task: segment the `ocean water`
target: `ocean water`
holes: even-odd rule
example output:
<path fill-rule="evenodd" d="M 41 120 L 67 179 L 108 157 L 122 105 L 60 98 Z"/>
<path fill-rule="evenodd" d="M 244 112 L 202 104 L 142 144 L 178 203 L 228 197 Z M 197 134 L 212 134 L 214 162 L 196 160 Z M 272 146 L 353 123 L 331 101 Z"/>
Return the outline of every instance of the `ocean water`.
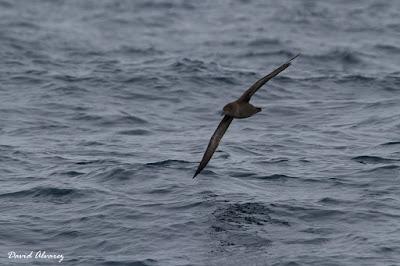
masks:
<path fill-rule="evenodd" d="M 0 0 L 0 237 L 0 265 L 7 265 L 275 265 L 400 265 L 400 2 L 395 0 L 333 1 L 290 0 L 278 1 L 248 0 L 197 1 L 193 0 L 140 0 L 136 1 L 98 0 L 78 1 L 46 0 Z M 252 99 L 252 103 L 263 108 L 262 112 L 248 119 L 233 121 L 209 165 L 196 179 L 191 179 L 210 138 L 221 118 L 220 110 L 226 103 L 235 99 L 256 80 L 297 53 L 302 53 L 289 68 L 264 86 Z M 20 254 L 39 251 L 63 256 L 62 262 L 49 258 L 8 258 L 11 251 Z"/>

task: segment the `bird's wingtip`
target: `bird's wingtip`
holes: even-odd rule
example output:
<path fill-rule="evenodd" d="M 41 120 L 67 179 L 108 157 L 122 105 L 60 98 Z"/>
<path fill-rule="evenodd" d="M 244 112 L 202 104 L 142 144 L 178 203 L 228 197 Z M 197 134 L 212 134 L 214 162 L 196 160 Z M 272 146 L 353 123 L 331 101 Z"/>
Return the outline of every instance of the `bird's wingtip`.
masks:
<path fill-rule="evenodd" d="M 201 172 L 197 169 L 193 177 L 193 179 Z"/>
<path fill-rule="evenodd" d="M 297 54 L 287 61 L 290 62 L 294 60 L 294 59 L 301 55 L 301 53 L 297 53 Z"/>

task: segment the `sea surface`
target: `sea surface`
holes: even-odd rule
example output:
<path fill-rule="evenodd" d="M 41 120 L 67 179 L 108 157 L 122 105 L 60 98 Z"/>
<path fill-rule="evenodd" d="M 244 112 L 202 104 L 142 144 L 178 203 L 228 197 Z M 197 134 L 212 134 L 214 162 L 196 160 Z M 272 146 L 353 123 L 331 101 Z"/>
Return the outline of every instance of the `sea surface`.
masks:
<path fill-rule="evenodd" d="M 0 0 L 0 265 L 118 265 L 153 266 L 248 265 L 295 266 L 400 265 L 400 0 L 344 1 L 285 0 L 281 1 L 243 0 L 200 1 L 190 0 L 70 0 Z M 192 177 L 213 132 L 221 119 L 220 112 L 224 105 L 240 96 L 250 85 L 297 53 L 302 53 L 290 67 L 260 89 L 252 99 L 254 105 L 262 107 L 263 111 L 248 119 L 234 120 L 209 164 L 196 179 Z M 63 255 L 63 262 L 49 258 L 8 258 L 11 251 L 20 254 L 43 252 Z"/>

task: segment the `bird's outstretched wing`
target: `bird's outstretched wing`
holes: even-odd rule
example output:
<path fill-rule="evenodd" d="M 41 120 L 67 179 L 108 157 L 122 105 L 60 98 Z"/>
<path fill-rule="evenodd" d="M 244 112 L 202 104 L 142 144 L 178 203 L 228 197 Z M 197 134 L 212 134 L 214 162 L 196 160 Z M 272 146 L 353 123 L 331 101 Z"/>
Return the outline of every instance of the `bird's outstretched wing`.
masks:
<path fill-rule="evenodd" d="M 268 81 L 279 74 L 281 72 L 291 65 L 291 61 L 300 55 L 301 54 L 297 54 L 297 55 L 293 57 L 284 64 L 279 67 L 267 75 L 257 81 L 248 89 L 244 92 L 238 100 L 240 102 L 249 102 L 251 98 L 257 91 L 260 88 Z"/>
<path fill-rule="evenodd" d="M 193 177 L 194 178 L 205 168 L 218 146 L 220 141 L 228 128 L 233 119 L 234 118 L 226 115 L 225 115 L 223 119 L 222 119 L 210 140 L 206 150 L 200 163 Z"/>

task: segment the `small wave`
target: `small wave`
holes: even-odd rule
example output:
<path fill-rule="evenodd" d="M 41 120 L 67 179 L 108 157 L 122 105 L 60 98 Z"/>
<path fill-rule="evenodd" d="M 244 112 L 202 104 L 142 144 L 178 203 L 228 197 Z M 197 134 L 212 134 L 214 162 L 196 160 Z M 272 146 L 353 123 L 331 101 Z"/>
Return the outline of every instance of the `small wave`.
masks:
<path fill-rule="evenodd" d="M 274 158 L 267 160 L 263 160 L 257 161 L 257 163 L 262 164 L 274 164 L 285 163 L 289 161 L 289 159 L 287 158 Z"/>
<path fill-rule="evenodd" d="M 105 51 L 98 50 L 82 49 L 70 48 L 72 49 L 67 49 L 66 51 L 71 58 L 82 58 L 99 57 L 104 56 Z M 90 76 L 86 77 L 74 77 L 70 75 L 66 75 L 67 76 L 65 81 L 68 81 L 69 78 L 73 79 L 69 81 L 77 81 L 75 79 L 75 78 L 79 79 L 84 78 L 81 80 L 87 80 L 92 78 Z M 64 80 L 65 79 L 61 76 L 66 76 L 64 75 L 56 75 L 62 80 Z"/>
<path fill-rule="evenodd" d="M 399 120 L 398 119 L 399 115 L 388 116 L 384 117 L 376 115 L 372 115 L 360 120 L 352 125 L 351 128 L 365 127 L 369 127 L 373 125 L 376 126 L 383 126 L 395 123 Z"/>
<path fill-rule="evenodd" d="M 217 73 L 219 68 L 217 64 L 212 62 L 210 63 L 206 63 L 205 61 L 193 59 L 185 58 L 182 59 L 177 61 L 171 64 L 170 67 L 174 71 L 181 73 L 185 73 L 192 74 L 202 72 L 209 74 L 208 73 L 212 72 Z"/>
<path fill-rule="evenodd" d="M 122 93 L 117 94 L 113 97 L 115 97 L 126 100 L 136 100 L 134 101 L 142 100 L 143 102 L 150 101 L 168 101 L 174 103 L 178 103 L 182 100 L 181 99 L 177 97 L 166 96 L 166 94 L 157 94 L 153 93 L 151 94 L 132 92 L 134 91 L 125 91 Z M 156 87 L 153 84 L 152 87 Z"/>
<path fill-rule="evenodd" d="M 268 51 L 263 50 L 261 51 L 260 51 L 249 50 L 239 56 L 242 57 L 246 58 L 251 57 L 259 57 L 274 56 L 285 57 L 289 58 L 294 56 L 295 54 L 291 52 L 286 50 Z"/>
<path fill-rule="evenodd" d="M 376 164 L 387 163 L 391 163 L 399 161 L 399 160 L 383 158 L 384 157 L 372 156 L 356 156 L 358 157 L 353 157 L 352 160 L 356 161 L 363 164 Z"/>
<path fill-rule="evenodd" d="M 59 110 L 63 109 L 65 110 L 84 111 L 88 111 L 89 109 L 89 107 L 82 106 L 77 104 L 73 105 L 67 103 L 53 102 L 47 102 L 42 104 L 51 110 Z M 44 95 L 43 98 L 47 98 L 48 96 L 49 95 Z"/>
<path fill-rule="evenodd" d="M 306 239 L 299 239 L 295 240 L 285 241 L 285 243 L 290 244 L 312 244 L 317 245 L 324 244 L 330 241 L 330 239 L 329 238 L 317 237 L 316 238 Z"/>
<path fill-rule="evenodd" d="M 152 189 L 150 190 L 145 193 L 152 194 L 167 194 L 172 192 L 174 187 L 175 188 L 179 186 L 176 186 L 172 187 L 158 188 Z M 195 204 L 194 206 L 196 206 Z M 189 206 L 190 208 L 190 205 Z"/>
<path fill-rule="evenodd" d="M 129 260 L 122 260 L 124 259 L 118 260 L 109 260 L 109 259 L 99 265 L 110 266 L 152 266 L 159 265 L 157 261 L 157 260 L 152 259 L 138 260 L 133 260 L 135 261 Z"/>
<path fill-rule="evenodd" d="M 395 145 L 400 145 L 400 141 L 391 141 L 389 142 L 387 142 L 380 145 L 384 146 Z"/>
<path fill-rule="evenodd" d="M 229 176 L 237 178 L 239 178 L 252 177 L 256 175 L 255 173 L 251 172 L 239 172 L 235 171 L 237 172 L 231 173 L 230 172 Z"/>
<path fill-rule="evenodd" d="M 93 77 L 91 76 L 74 76 L 66 74 L 55 74 L 57 75 L 53 75 L 52 78 L 63 81 L 68 82 L 81 82 L 91 80 L 93 80 Z"/>
<path fill-rule="evenodd" d="M 264 154 L 260 153 L 259 153 L 250 148 L 243 146 L 236 146 L 236 145 L 232 147 L 232 150 L 239 152 L 242 154 L 256 155 L 261 156 Z"/>
<path fill-rule="evenodd" d="M 194 76 L 189 78 L 190 81 L 197 84 L 201 84 L 218 85 L 218 84 L 225 85 L 240 85 L 240 83 L 236 77 L 229 75 L 227 75 L 216 73 L 212 74 L 208 74 L 199 76 Z"/>
<path fill-rule="evenodd" d="M 398 104 L 398 100 L 396 99 L 392 99 L 394 100 L 382 100 L 365 104 L 364 108 L 367 109 L 379 109 L 377 108 L 385 109 L 396 108 Z"/>
<path fill-rule="evenodd" d="M 268 112 L 273 113 L 277 115 L 288 116 L 295 116 L 300 115 L 307 112 L 310 109 L 308 107 L 294 106 L 286 106 L 280 105 L 282 106 L 276 106 L 272 105 L 268 108 Z"/>
<path fill-rule="evenodd" d="M 84 113 L 80 112 L 72 117 L 72 119 L 80 121 L 89 122 L 93 122 L 101 126 L 126 126 L 138 124 L 145 124 L 149 123 L 146 120 L 136 116 L 130 114 L 122 115 L 103 115 L 105 116 Z"/>
<path fill-rule="evenodd" d="M 9 132 L 10 135 L 21 136 L 31 136 L 31 135 L 36 133 L 37 132 L 42 132 L 43 130 L 52 131 L 68 129 L 68 126 L 56 124 L 50 124 L 50 121 L 49 124 L 46 124 L 28 127 L 16 129 Z"/>
<path fill-rule="evenodd" d="M 323 62 L 326 61 L 338 61 L 345 64 L 357 64 L 361 62 L 361 57 L 360 57 L 358 52 L 354 52 L 350 50 L 343 50 L 335 49 L 320 55 L 309 55 L 307 56 L 318 60 Z"/>
<path fill-rule="evenodd" d="M 100 164 L 104 161 L 102 160 L 86 160 L 88 161 L 83 161 L 75 162 L 75 164 L 80 165 L 96 164 L 98 164 L 96 163 Z"/>
<path fill-rule="evenodd" d="M 187 164 L 191 164 L 191 162 L 182 160 L 177 160 L 170 159 L 166 160 L 160 161 L 150 163 L 146 163 L 147 166 L 167 166 L 174 165 Z"/>
<path fill-rule="evenodd" d="M 335 232 L 335 229 L 331 228 L 321 228 L 313 227 L 309 227 L 307 228 L 299 231 L 311 234 L 322 235 L 330 235 Z"/>
<path fill-rule="evenodd" d="M 210 204 L 201 200 L 202 201 L 184 202 L 178 202 L 173 204 L 169 204 L 166 208 L 170 210 L 190 210 L 198 206 L 203 206 L 210 205 Z M 179 186 L 174 186 L 177 188 L 179 188 Z M 169 189 L 170 192 L 173 190 Z"/>
<path fill-rule="evenodd" d="M 4 1 L 0 1 L 0 6 L 3 8 L 12 8 L 13 6 L 10 2 Z"/>
<path fill-rule="evenodd" d="M 150 55 L 161 55 L 163 52 L 154 48 L 154 47 L 143 48 L 139 48 L 131 46 L 121 46 L 116 52 L 123 54 L 124 56 L 129 55 L 152 56 Z"/>
<path fill-rule="evenodd" d="M 367 76 L 359 74 L 352 74 L 350 75 L 344 75 L 337 79 L 335 80 L 339 83 L 352 82 L 364 82 L 368 83 L 376 80 L 376 78 L 374 77 Z"/>
<path fill-rule="evenodd" d="M 75 114 L 73 118 L 74 120 L 83 121 L 98 121 L 103 119 L 102 116 L 96 115 L 92 115 L 85 113 L 80 112 L 80 113 Z"/>
<path fill-rule="evenodd" d="M 281 44 L 279 40 L 278 39 L 264 38 L 260 38 L 253 40 L 249 42 L 249 46 L 257 47 L 261 47 L 265 48 L 265 46 L 272 45 L 279 45 Z"/>
<path fill-rule="evenodd" d="M 396 170 L 400 169 L 400 166 L 391 164 L 392 165 L 387 165 L 378 167 L 365 171 L 362 172 L 370 172 L 368 173 L 379 171 L 392 170 Z"/>
<path fill-rule="evenodd" d="M 72 170 L 68 171 L 60 171 L 54 172 L 49 175 L 54 176 L 59 176 L 59 175 L 63 176 L 74 177 L 79 176 L 84 174 L 83 172 L 73 171 L 75 170 Z"/>
<path fill-rule="evenodd" d="M 91 147 L 96 146 L 103 146 L 107 144 L 98 141 L 88 140 L 83 140 L 79 142 L 79 145 Z"/>
<path fill-rule="evenodd" d="M 154 87 L 154 84 L 162 83 L 160 77 L 143 75 L 138 75 L 140 76 L 127 77 L 126 79 L 122 80 L 123 83 L 127 83 L 127 84 L 131 83 L 140 84 L 153 84 Z"/>
<path fill-rule="evenodd" d="M 347 201 L 342 199 L 338 199 L 329 197 L 325 197 L 323 198 L 318 201 L 319 203 L 335 205 L 343 204 L 347 203 L 351 203 L 351 201 Z"/>
<path fill-rule="evenodd" d="M 66 231 L 58 232 L 54 237 L 58 239 L 60 238 L 63 239 L 68 238 L 75 239 L 80 236 L 82 236 L 82 232 L 75 230 L 69 230 L 67 229 Z"/>
<path fill-rule="evenodd" d="M 40 84 L 46 82 L 46 80 L 38 77 L 34 77 L 21 75 L 14 75 L 16 76 L 11 76 L 10 79 L 11 80 L 14 82 L 17 82 L 23 84 Z"/>
<path fill-rule="evenodd" d="M 137 3 L 137 8 L 144 9 L 151 9 L 152 11 L 161 9 L 176 9 L 180 8 L 189 9 L 195 9 L 195 6 L 186 1 L 179 2 L 167 1 L 144 1 L 138 4 Z"/>
<path fill-rule="evenodd" d="M 397 252 L 397 255 L 400 250 L 398 247 L 399 246 L 394 246 L 390 247 L 386 246 L 381 246 L 383 247 L 379 247 L 378 250 L 379 253 L 392 253 Z"/>
<path fill-rule="evenodd" d="M 301 219 L 309 221 L 313 220 L 318 221 L 316 220 L 321 220 L 328 219 L 326 220 L 333 219 L 333 217 L 342 216 L 346 213 L 340 210 L 330 209 L 331 210 L 325 209 L 308 209 L 302 216 L 301 214 Z"/>
<path fill-rule="evenodd" d="M 30 197 L 41 199 L 48 200 L 52 202 L 59 203 L 68 203 L 74 199 L 79 198 L 86 197 L 90 191 L 73 188 L 67 188 L 45 187 L 33 187 L 35 188 L 28 189 L 12 192 L 1 194 L 0 197 L 15 198 L 32 198 Z"/>
<path fill-rule="evenodd" d="M 151 135 L 152 133 L 152 132 L 147 130 L 141 129 L 135 129 L 133 130 L 123 130 L 118 132 L 119 134 L 124 135 L 140 136 Z"/>
<path fill-rule="evenodd" d="M 132 170 L 127 169 L 120 166 L 107 170 L 103 171 L 95 174 L 95 178 L 99 178 L 105 181 L 113 180 L 117 180 L 122 181 L 128 180 L 134 175 L 134 171 Z"/>
<path fill-rule="evenodd" d="M 12 21 L 4 25 L 8 28 L 12 28 L 13 27 L 18 28 L 22 28 L 34 30 L 39 30 L 40 28 L 40 26 L 34 23 L 27 21 Z M 1 7 L 1 3 L 0 5 Z"/>
<path fill-rule="evenodd" d="M 285 181 L 289 179 L 293 179 L 297 177 L 294 177 L 282 174 L 271 174 L 273 175 L 261 176 L 257 177 L 257 179 L 275 180 Z"/>
<path fill-rule="evenodd" d="M 400 47 L 394 45 L 386 44 L 378 44 L 374 46 L 376 47 L 375 48 L 379 50 L 387 52 L 391 54 L 396 54 L 400 53 Z"/>
<path fill-rule="evenodd" d="M 342 216 L 346 214 L 345 212 L 340 210 L 334 209 L 328 209 L 325 205 L 322 209 L 320 206 L 306 206 L 298 205 L 283 203 L 273 203 L 269 205 L 273 208 L 273 212 L 283 215 L 288 216 L 298 216 L 300 219 L 308 221 L 319 220 L 326 220 L 334 218 L 338 216 Z"/>
<path fill-rule="evenodd" d="M 59 86 L 53 89 L 53 91 L 63 95 L 81 95 L 85 93 L 89 93 L 89 91 L 81 86 L 74 85 L 70 85 L 68 86 Z M 66 103 L 62 103 L 60 104 L 64 104 Z"/>

